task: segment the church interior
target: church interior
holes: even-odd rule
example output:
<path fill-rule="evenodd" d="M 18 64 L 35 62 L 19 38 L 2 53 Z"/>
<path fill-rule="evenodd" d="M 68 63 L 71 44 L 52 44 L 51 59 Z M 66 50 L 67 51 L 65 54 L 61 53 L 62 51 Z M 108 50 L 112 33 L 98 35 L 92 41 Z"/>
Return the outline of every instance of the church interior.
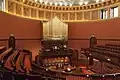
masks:
<path fill-rule="evenodd" d="M 120 67 L 119 63 L 120 59 L 120 19 L 119 20 L 120 14 L 120 0 L 0 0 L 0 28 L 1 26 L 0 33 L 0 80 L 120 80 Z"/>

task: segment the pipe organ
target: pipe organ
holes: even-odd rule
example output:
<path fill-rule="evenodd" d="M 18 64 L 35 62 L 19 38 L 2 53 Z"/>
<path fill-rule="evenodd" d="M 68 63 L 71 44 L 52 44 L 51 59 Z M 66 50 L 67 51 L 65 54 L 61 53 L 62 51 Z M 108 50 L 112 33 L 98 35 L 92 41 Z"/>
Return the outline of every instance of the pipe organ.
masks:
<path fill-rule="evenodd" d="M 58 40 L 58 39 L 63 40 L 67 40 L 68 36 L 68 24 L 62 22 L 57 18 L 59 17 L 55 17 L 48 22 L 43 22 L 43 39 L 47 39 Z"/>

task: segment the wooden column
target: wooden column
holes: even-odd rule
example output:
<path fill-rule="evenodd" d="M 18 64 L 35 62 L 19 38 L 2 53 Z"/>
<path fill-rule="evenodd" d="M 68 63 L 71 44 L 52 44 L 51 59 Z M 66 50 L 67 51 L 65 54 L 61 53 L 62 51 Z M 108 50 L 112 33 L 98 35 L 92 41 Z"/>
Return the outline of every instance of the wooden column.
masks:
<path fill-rule="evenodd" d="M 120 16 L 120 6 L 118 6 L 118 16 Z"/>
<path fill-rule="evenodd" d="M 108 11 L 107 14 L 107 18 L 110 18 L 110 7 L 108 7 L 107 10 Z"/>
<path fill-rule="evenodd" d="M 75 11 L 75 22 L 77 19 L 77 13 Z"/>
<path fill-rule="evenodd" d="M 16 14 L 16 3 L 14 3 L 13 7 L 14 5 L 14 14 Z"/>
<path fill-rule="evenodd" d="M 29 8 L 29 16 L 31 19 L 31 8 Z"/>
<path fill-rule="evenodd" d="M 98 20 L 102 19 L 101 18 L 100 13 L 100 8 L 98 11 Z"/>
<path fill-rule="evenodd" d="M 21 8 L 21 16 L 24 16 L 24 7 L 22 3 Z"/>
<path fill-rule="evenodd" d="M 5 2 L 5 11 L 8 12 L 8 0 L 4 0 Z"/>
<path fill-rule="evenodd" d="M 39 10 L 36 10 L 36 18 L 39 19 Z"/>
<path fill-rule="evenodd" d="M 46 19 L 46 12 L 44 10 L 43 15 L 44 16 L 43 19 Z"/>
<path fill-rule="evenodd" d="M 84 19 L 84 12 L 83 10 L 82 19 L 83 21 Z"/>
<path fill-rule="evenodd" d="M 70 13 L 68 13 L 68 21 L 70 21 Z"/>
<path fill-rule="evenodd" d="M 92 20 L 92 11 L 90 11 L 90 20 Z"/>

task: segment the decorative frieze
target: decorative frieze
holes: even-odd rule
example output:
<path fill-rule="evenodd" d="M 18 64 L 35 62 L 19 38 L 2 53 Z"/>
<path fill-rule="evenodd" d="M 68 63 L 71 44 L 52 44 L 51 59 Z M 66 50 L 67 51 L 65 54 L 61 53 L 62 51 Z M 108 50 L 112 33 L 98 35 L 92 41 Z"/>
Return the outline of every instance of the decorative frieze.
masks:
<path fill-rule="evenodd" d="M 120 0 L 112 0 L 99 3 L 90 4 L 86 5 L 78 6 L 62 6 L 46 5 L 42 4 L 33 2 L 34 1 L 24 0 L 6 0 L 6 2 L 4 3 L 6 3 L 5 7 L 6 12 L 7 12 L 11 13 L 15 15 L 19 15 L 23 17 L 32 18 L 39 20 L 42 20 L 47 21 L 56 16 L 61 20 L 67 22 L 74 21 L 74 22 L 78 21 L 95 20 L 100 20 L 100 10 L 102 9 L 106 9 L 107 7 L 109 11 L 110 9 L 110 7 L 119 6 L 120 4 Z M 109 13 L 108 16 L 109 18 Z"/>

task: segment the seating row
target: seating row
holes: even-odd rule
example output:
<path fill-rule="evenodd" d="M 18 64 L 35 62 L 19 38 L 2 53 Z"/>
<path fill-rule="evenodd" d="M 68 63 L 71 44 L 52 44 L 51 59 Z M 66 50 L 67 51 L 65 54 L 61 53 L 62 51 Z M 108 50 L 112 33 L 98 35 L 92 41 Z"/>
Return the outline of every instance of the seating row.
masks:
<path fill-rule="evenodd" d="M 113 46 L 109 45 L 94 45 L 96 46 L 92 46 L 91 48 L 86 48 L 81 50 L 81 53 L 87 56 L 88 57 L 93 57 L 93 58 L 98 60 L 100 62 L 94 62 L 93 60 L 93 65 L 89 67 L 91 69 L 97 73 L 107 74 L 112 73 L 119 73 L 120 71 L 120 63 L 119 65 L 120 57 L 120 50 L 113 47 L 117 47 L 117 48 L 120 46 L 115 46 L 111 45 Z M 115 68 L 116 65 L 118 68 Z M 102 69 L 101 67 L 102 64 Z M 109 63 L 109 67 L 108 65 Z"/>

